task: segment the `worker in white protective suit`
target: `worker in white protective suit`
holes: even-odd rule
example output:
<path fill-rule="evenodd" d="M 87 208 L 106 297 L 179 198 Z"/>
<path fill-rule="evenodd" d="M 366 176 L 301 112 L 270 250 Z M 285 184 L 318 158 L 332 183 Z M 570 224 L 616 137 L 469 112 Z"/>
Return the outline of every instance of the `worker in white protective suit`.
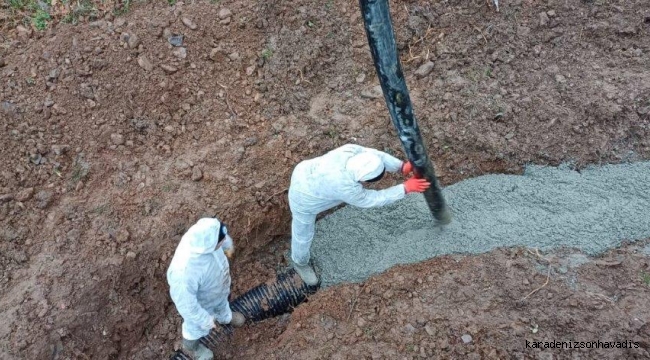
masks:
<path fill-rule="evenodd" d="M 234 252 L 233 240 L 228 234 L 226 226 L 217 219 L 211 218 L 202 218 L 184 234 L 175 252 L 168 270 L 167 275 L 171 298 L 183 319 L 182 328 L 183 348 L 194 360 L 208 360 L 213 359 L 213 354 L 209 349 L 199 342 L 200 338 L 209 334 L 210 330 L 220 324 L 230 324 L 237 327 L 244 325 L 245 319 L 241 313 L 231 311 L 228 299 L 230 292 L 231 281 L 227 253 L 231 257 Z"/>
<path fill-rule="evenodd" d="M 377 207 L 387 205 L 404 198 L 405 194 L 413 192 L 424 192 L 430 185 L 426 180 L 416 176 L 399 185 L 378 191 L 366 189 L 362 186 L 362 182 L 375 182 L 381 179 L 386 171 L 393 172 L 401 171 L 404 176 L 414 171 L 411 162 L 404 162 L 386 153 L 373 149 L 351 144 L 347 144 L 331 151 L 320 157 L 303 161 L 296 166 L 292 175 L 288 195 L 292 218 L 291 258 L 295 269 L 305 283 L 312 286 L 318 284 L 318 279 L 313 269 L 309 264 L 311 243 L 314 235 L 315 223 L 317 214 L 343 203 L 363 208 Z"/>

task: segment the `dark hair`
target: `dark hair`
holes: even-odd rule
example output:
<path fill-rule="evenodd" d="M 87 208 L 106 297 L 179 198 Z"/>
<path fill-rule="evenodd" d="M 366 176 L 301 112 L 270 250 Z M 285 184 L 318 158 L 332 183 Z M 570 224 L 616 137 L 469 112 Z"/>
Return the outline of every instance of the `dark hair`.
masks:
<path fill-rule="evenodd" d="M 371 183 L 376 182 L 380 180 L 384 177 L 386 171 L 385 168 L 384 168 L 380 174 L 374 178 L 365 181 Z"/>

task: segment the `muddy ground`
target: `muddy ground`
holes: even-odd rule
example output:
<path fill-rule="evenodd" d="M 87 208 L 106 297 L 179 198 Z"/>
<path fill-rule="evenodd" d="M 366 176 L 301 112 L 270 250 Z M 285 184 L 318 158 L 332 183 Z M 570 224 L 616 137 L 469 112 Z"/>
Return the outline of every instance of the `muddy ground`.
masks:
<path fill-rule="evenodd" d="M 344 1 L 226 1 L 167 4 L 163 2 L 132 4 L 128 12 L 81 20 L 79 25 L 53 23 L 43 32 L 8 21 L 3 7 L 0 59 L 0 155 L 4 161 L 0 174 L 0 313 L 0 358 L 108 359 L 166 357 L 179 339 L 179 318 L 168 297 L 164 273 L 179 237 L 198 217 L 216 215 L 229 224 L 240 251 L 232 267 L 234 295 L 272 276 L 283 264 L 282 253 L 288 246 L 289 215 L 285 192 L 293 165 L 350 141 L 403 155 L 378 89 L 357 4 Z M 486 173 L 518 173 L 526 163 L 587 165 L 650 158 L 650 4 L 646 1 L 502 1 L 499 14 L 486 1 L 407 1 L 390 4 L 408 84 L 423 134 L 443 185 Z M 584 265 L 602 275 L 583 278 L 595 297 L 568 289 L 556 278 L 521 306 L 514 302 L 547 276 L 535 271 L 525 250 L 504 250 L 455 262 L 449 257 L 395 270 L 367 282 L 348 320 L 349 302 L 360 290 L 356 285 L 331 288 L 317 295 L 292 316 L 265 322 L 242 332 L 222 351 L 238 356 L 319 357 L 311 341 L 325 337 L 333 348 L 321 356 L 374 354 L 377 336 L 387 336 L 382 353 L 434 354 L 464 357 L 466 353 L 535 356 L 519 347 L 529 326 L 539 325 L 535 339 L 561 337 L 568 327 L 583 340 L 648 336 L 647 288 L 643 286 L 648 264 L 629 249 L 617 252 L 621 266 Z M 426 315 L 405 303 L 434 290 L 436 303 L 420 300 Z M 603 352 L 603 357 L 647 356 L 648 343 L 629 353 Z M 171 46 L 168 36 L 183 34 L 182 46 Z M 458 335 L 472 335 L 471 345 L 462 347 Z M 388 290 L 396 295 L 381 303 L 376 303 Z M 344 325 L 315 325 L 321 318 Z M 419 283 L 412 273 L 430 273 Z M 383 186 L 400 181 L 390 177 Z M 633 283 L 634 290 L 617 288 Z M 565 358 L 572 353 L 554 351 Z"/>

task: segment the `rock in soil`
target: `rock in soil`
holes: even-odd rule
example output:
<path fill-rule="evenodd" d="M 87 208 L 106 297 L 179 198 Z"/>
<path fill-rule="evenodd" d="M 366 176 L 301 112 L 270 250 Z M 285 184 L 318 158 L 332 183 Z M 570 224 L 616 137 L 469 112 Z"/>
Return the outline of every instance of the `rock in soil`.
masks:
<path fill-rule="evenodd" d="M 190 18 L 184 17 L 182 19 L 183 24 L 192 30 L 196 30 L 198 27 Z"/>
<path fill-rule="evenodd" d="M 426 77 L 428 75 L 433 71 L 434 67 L 434 63 L 432 61 L 428 61 L 422 65 L 416 70 L 415 75 L 419 77 L 420 78 Z"/>
<path fill-rule="evenodd" d="M 16 200 L 22 202 L 26 201 L 32 198 L 32 197 L 34 193 L 34 188 L 25 188 L 17 193 L 16 196 Z"/>
<path fill-rule="evenodd" d="M 185 59 L 187 56 L 187 52 L 185 47 L 176 47 L 172 52 L 172 54 L 176 57 L 180 59 Z"/>
<path fill-rule="evenodd" d="M 218 16 L 221 20 L 223 20 L 230 17 L 232 14 L 231 10 L 230 10 L 226 8 L 223 8 L 219 11 Z"/>
<path fill-rule="evenodd" d="M 170 44 L 175 47 L 179 47 L 183 45 L 184 36 L 183 35 L 179 35 L 170 34 L 168 37 L 167 35 L 167 39 Z"/>
<path fill-rule="evenodd" d="M 179 70 L 175 67 L 167 64 L 161 64 L 160 66 L 166 73 L 171 74 L 172 74 L 178 71 Z"/>
<path fill-rule="evenodd" d="M 53 196 L 51 192 L 42 190 L 44 191 L 42 191 L 38 192 L 35 197 L 36 202 L 36 206 L 40 209 L 44 209 L 48 207 L 51 204 Z"/>
<path fill-rule="evenodd" d="M 124 136 L 120 134 L 115 133 L 110 135 L 113 144 L 118 145 L 123 145 L 125 142 Z"/>
<path fill-rule="evenodd" d="M 139 66 L 148 72 L 152 71 L 154 67 L 150 60 L 144 55 L 141 55 L 138 59 L 137 61 Z"/>
<path fill-rule="evenodd" d="M 194 181 L 199 181 L 201 180 L 203 176 L 202 172 L 198 166 L 195 166 L 192 171 L 191 179 Z"/>

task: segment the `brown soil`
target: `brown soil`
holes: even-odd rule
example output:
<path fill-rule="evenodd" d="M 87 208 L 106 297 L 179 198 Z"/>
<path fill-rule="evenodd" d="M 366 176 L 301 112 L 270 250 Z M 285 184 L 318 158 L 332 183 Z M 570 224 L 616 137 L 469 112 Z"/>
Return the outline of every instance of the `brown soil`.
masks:
<path fill-rule="evenodd" d="M 526 249 L 504 249 L 473 257 L 445 256 L 414 265 L 396 267 L 361 284 L 339 286 L 320 291 L 292 314 L 290 322 L 281 319 L 262 322 L 236 334 L 233 346 L 220 354 L 227 358 L 266 359 L 398 359 L 432 358 L 475 359 L 575 359 L 582 358 L 615 359 L 648 359 L 650 355 L 650 241 L 607 252 L 603 257 L 595 259 L 570 251 L 542 254 Z M 551 349 L 532 348 L 534 342 L 555 342 L 580 343 L 581 348 Z M 591 341 L 627 343 L 628 348 L 594 348 Z"/>
<path fill-rule="evenodd" d="M 230 225 L 240 252 L 232 266 L 234 295 L 270 278 L 282 264 L 289 218 L 285 192 L 293 165 L 349 141 L 402 154 L 379 93 L 357 5 L 342 0 L 265 2 L 225 1 L 168 6 L 163 2 L 133 6 L 126 15 L 74 26 L 61 23 L 42 33 L 2 25 L 0 56 L 0 152 L 4 165 L 0 173 L 0 315 L 0 358 L 159 358 L 170 353 L 179 337 L 179 318 L 168 297 L 165 270 L 180 236 L 199 216 L 216 215 Z M 422 1 L 393 2 L 393 19 L 414 105 L 425 138 L 443 184 L 486 173 L 517 173 L 528 162 L 539 164 L 615 162 L 650 158 L 650 4 L 646 1 L 508 1 L 497 14 L 484 0 L 427 3 Z M 437 339 L 412 342 L 415 353 L 442 351 L 442 346 L 421 345 L 446 340 L 450 356 L 464 356 L 457 335 L 467 331 L 478 345 L 470 351 L 480 354 L 487 345 L 502 356 L 521 344 L 520 337 L 506 336 L 520 330 L 493 328 L 504 323 L 539 324 L 539 336 L 561 336 L 559 322 L 570 318 L 540 315 L 549 307 L 584 321 L 571 323 L 577 335 L 644 336 L 633 324 L 613 326 L 608 334 L 583 295 L 575 294 L 579 307 L 560 299 L 569 291 L 554 280 L 548 286 L 554 297 L 540 291 L 524 305 L 505 307 L 545 276 L 528 274 L 530 285 L 522 286 L 519 267 L 508 277 L 506 250 L 453 263 L 446 257 L 429 262 L 431 280 L 394 285 L 393 276 L 407 277 L 426 264 L 394 270 L 368 283 L 349 322 L 346 314 L 355 285 L 321 292 L 294 315 L 254 326 L 238 335 L 226 354 L 258 342 L 248 352 L 293 356 L 325 332 L 314 324 L 314 313 L 343 324 L 340 331 L 354 331 L 360 313 L 370 325 L 369 332 L 340 341 L 334 350 L 360 351 L 374 344 L 372 330 L 400 332 L 408 322 L 422 338 L 421 312 L 402 309 L 383 299 L 385 314 L 405 314 L 367 318 L 379 304 L 371 304 L 378 289 L 392 288 L 395 303 L 439 287 L 450 296 L 425 316 Z M 642 264 L 632 265 L 635 255 L 622 251 L 625 266 L 601 268 L 602 278 L 585 278 L 599 286 L 592 293 L 613 297 L 618 285 L 637 282 Z M 447 290 L 463 285 L 466 292 L 463 314 L 443 310 L 461 294 Z M 640 285 L 623 299 L 637 300 L 641 321 L 649 322 Z M 166 32 L 184 35 L 185 54 L 167 43 Z M 618 299 L 602 309 L 611 317 L 629 309 Z M 436 64 L 430 75 L 414 76 L 427 59 Z M 398 350 L 411 335 L 386 342 L 386 349 Z M 485 264 L 480 282 L 473 264 Z M 476 281 L 446 283 L 455 276 Z M 195 31 L 182 22 L 185 17 L 196 25 Z M 304 357 L 317 356 L 312 345 Z M 226 7 L 232 15 L 218 17 Z M 284 343 L 271 346 L 278 335 Z M 444 277 L 442 269 L 456 269 Z"/>

